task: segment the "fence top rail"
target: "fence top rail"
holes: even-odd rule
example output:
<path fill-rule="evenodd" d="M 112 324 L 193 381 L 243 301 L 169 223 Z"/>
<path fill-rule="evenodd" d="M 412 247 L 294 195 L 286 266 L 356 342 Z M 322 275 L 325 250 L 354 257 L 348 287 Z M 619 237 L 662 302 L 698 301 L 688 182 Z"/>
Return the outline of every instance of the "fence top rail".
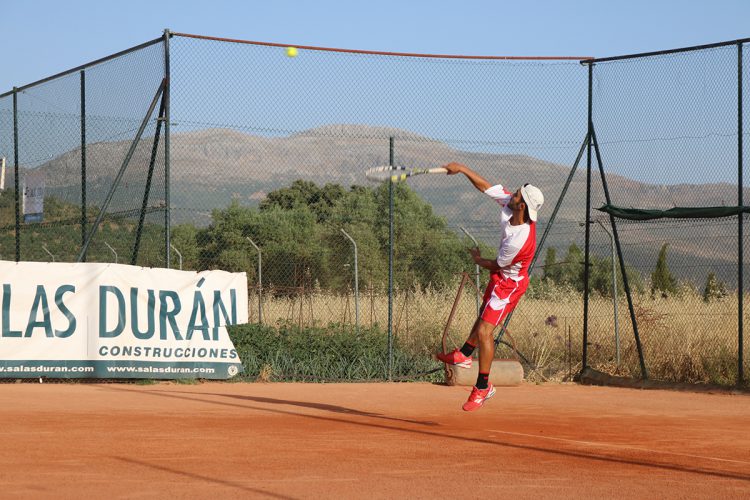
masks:
<path fill-rule="evenodd" d="M 563 60 L 572 61 L 581 61 L 593 58 L 589 56 L 482 56 L 458 55 L 434 54 L 408 53 L 364 50 L 334 48 L 265 42 L 215 37 L 175 32 L 171 32 L 171 35 L 175 36 L 215 41 L 244 44 L 277 47 L 288 47 L 292 46 L 298 49 L 345 53 L 406 57 L 425 58 L 452 59 L 487 60 L 514 60 L 521 61 L 525 60 L 534 61 L 559 61 Z"/>
<path fill-rule="evenodd" d="M 598 63 L 640 58 L 688 52 L 715 48 L 734 45 L 741 45 L 746 43 L 750 43 L 750 38 L 744 38 L 728 41 L 671 49 L 658 51 L 630 54 L 625 55 L 601 58 L 589 58 L 581 61 L 581 64 L 594 64 Z"/>
<path fill-rule="evenodd" d="M 13 89 L 4 93 L 0 94 L 0 99 L 11 95 L 15 92 L 19 92 L 30 88 L 76 72 L 102 63 L 164 41 L 164 36 L 154 39 L 118 52 L 73 68 L 50 76 L 42 79 Z"/>

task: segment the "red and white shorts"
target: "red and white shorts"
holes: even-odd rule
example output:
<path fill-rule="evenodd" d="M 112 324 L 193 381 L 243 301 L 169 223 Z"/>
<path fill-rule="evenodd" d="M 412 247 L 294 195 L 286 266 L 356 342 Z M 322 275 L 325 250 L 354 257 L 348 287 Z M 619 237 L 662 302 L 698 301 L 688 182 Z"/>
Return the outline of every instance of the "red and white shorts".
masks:
<path fill-rule="evenodd" d="M 521 281 L 515 281 L 511 279 L 505 278 L 499 274 L 494 273 L 490 275 L 490 280 L 484 294 L 480 318 L 496 326 L 515 308 L 521 297 L 525 292 L 528 286 L 528 277 L 524 277 Z"/>

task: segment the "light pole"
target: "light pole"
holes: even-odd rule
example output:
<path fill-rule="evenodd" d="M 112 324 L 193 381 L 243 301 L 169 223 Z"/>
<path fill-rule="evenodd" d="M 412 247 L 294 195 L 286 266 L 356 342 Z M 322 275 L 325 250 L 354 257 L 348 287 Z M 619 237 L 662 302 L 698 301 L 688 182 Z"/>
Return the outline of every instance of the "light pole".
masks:
<path fill-rule="evenodd" d="M 261 250 L 253 241 L 250 237 L 246 237 L 247 239 L 256 250 L 258 254 L 258 313 L 259 323 L 262 324 L 262 257 Z"/>
<path fill-rule="evenodd" d="M 178 250 L 174 245 L 170 243 L 170 246 L 177 254 L 179 258 L 179 269 L 182 270 L 182 263 L 183 263 L 181 254 Z"/>
<path fill-rule="evenodd" d="M 114 248 L 105 241 L 105 245 L 112 251 L 115 257 L 115 263 L 118 263 L 118 257 L 117 253 Z"/>
<path fill-rule="evenodd" d="M 355 315 L 356 333 L 359 334 L 359 297 L 358 274 L 358 254 L 357 245 L 354 239 L 342 228 L 341 232 L 352 242 L 354 251 L 354 270 L 355 292 Z"/>
<path fill-rule="evenodd" d="M 52 258 L 52 262 L 55 262 L 55 256 L 50 252 L 46 246 L 46 244 L 42 244 L 42 247 L 47 254 Z"/>
<path fill-rule="evenodd" d="M 619 332 L 618 323 L 617 300 L 617 282 L 615 258 L 615 243 L 613 234 L 598 220 L 596 221 L 604 231 L 609 235 L 611 244 L 612 279 L 612 294 L 613 298 L 614 320 L 615 337 L 616 347 L 616 360 L 618 367 L 620 363 L 620 351 Z"/>
<path fill-rule="evenodd" d="M 480 269 L 479 265 L 475 265 L 475 273 L 476 289 L 480 291 L 479 284 Z M 460 226 L 461 230 L 472 240 L 477 248 L 479 248 L 479 245 L 476 239 L 462 226 Z M 477 311 L 478 316 L 480 309 L 480 302 L 478 294 L 475 294 L 475 299 Z"/>

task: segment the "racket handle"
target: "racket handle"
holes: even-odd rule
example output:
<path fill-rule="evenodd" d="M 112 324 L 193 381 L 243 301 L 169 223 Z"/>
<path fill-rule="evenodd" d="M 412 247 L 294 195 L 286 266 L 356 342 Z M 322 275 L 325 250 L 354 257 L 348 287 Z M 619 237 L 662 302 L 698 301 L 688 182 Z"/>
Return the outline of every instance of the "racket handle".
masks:
<path fill-rule="evenodd" d="M 439 167 L 441 168 L 435 168 L 429 169 L 430 174 L 431 173 L 440 174 L 445 174 L 448 172 L 446 168 L 445 168 Z"/>

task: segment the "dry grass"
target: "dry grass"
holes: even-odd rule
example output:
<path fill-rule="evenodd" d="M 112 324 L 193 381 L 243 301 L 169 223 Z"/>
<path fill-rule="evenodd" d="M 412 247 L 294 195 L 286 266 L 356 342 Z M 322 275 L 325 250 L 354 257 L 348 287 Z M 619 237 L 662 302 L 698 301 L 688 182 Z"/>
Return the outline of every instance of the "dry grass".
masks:
<path fill-rule="evenodd" d="M 731 384 L 737 380 L 737 298 L 732 295 L 706 304 L 695 290 L 684 289 L 678 297 L 654 298 L 647 294 L 636 295 L 633 301 L 647 369 L 651 378 L 671 381 Z M 550 290 L 545 298 L 524 297 L 514 314 L 505 339 L 536 367 L 526 374 L 531 381 L 565 380 L 580 370 L 582 353 L 583 301 L 580 294 L 566 290 Z M 618 321 L 621 363 L 617 364 L 613 306 L 612 298 L 592 297 L 589 302 L 588 365 L 611 374 L 640 377 L 640 367 L 627 300 L 622 296 L 618 303 Z M 395 336 L 401 347 L 427 354 L 439 349 L 443 331 L 455 297 L 455 291 L 408 291 L 396 292 L 393 302 L 393 322 Z M 323 327 L 334 325 L 355 328 L 355 296 L 338 295 L 317 291 L 302 296 L 282 297 L 263 297 L 263 319 L 265 324 Z M 448 336 L 448 347 L 460 346 L 476 319 L 476 303 L 473 292 L 465 291 L 460 299 Z M 363 291 L 360 297 L 360 326 L 386 328 L 388 316 L 388 299 L 386 294 Z M 257 296 L 250 296 L 250 322 L 257 321 L 258 307 Z M 513 350 L 501 343 L 497 357 L 514 357 Z"/>

